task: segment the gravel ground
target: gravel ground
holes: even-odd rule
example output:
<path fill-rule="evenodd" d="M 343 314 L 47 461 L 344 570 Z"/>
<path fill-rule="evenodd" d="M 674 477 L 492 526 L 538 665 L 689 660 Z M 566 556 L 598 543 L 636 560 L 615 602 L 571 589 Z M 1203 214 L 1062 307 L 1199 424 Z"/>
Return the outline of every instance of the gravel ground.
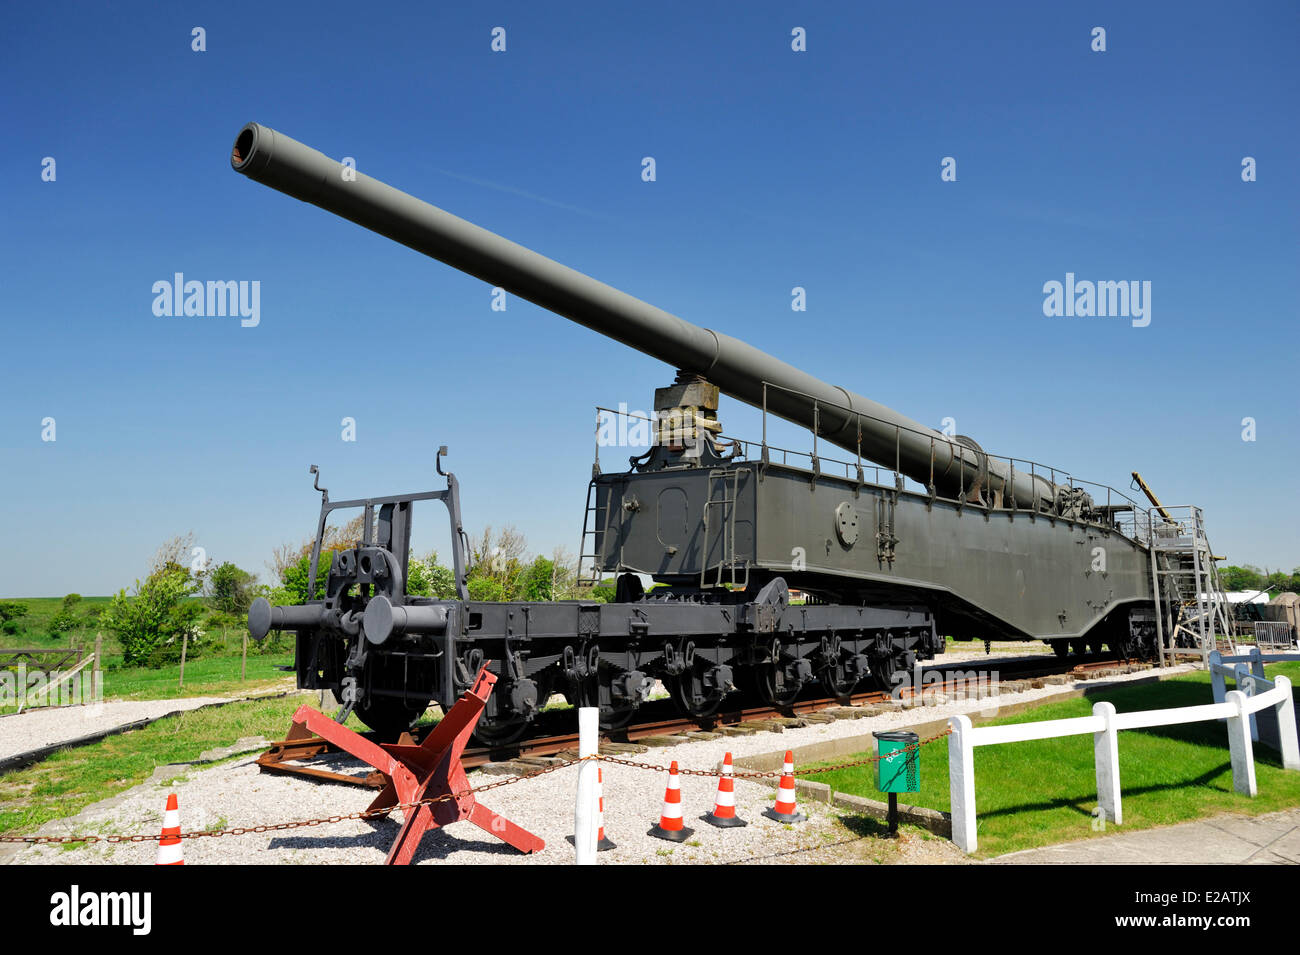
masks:
<path fill-rule="evenodd" d="M 53 708 L 39 708 L 17 714 L 0 717 L 0 759 L 131 723 L 139 720 L 159 717 L 176 711 L 192 709 L 227 699 L 222 697 L 194 697 L 159 701 L 121 701 Z"/>
<path fill-rule="evenodd" d="M 945 840 L 911 828 L 897 844 L 874 838 L 878 825 L 818 803 L 801 802 L 800 809 L 811 817 L 808 822 L 787 827 L 759 816 L 774 798 L 772 788 L 742 780 L 736 782 L 736 804 L 748 827 L 719 831 L 698 819 L 714 805 L 715 778 L 681 776 L 685 823 L 696 831 L 686 843 L 672 844 L 646 835 L 662 808 L 666 774 L 605 763 L 605 829 L 618 848 L 599 854 L 600 863 L 733 863 L 964 862 L 966 858 Z M 261 825 L 364 810 L 374 791 L 259 772 L 253 754 L 203 770 L 176 768 L 177 779 L 157 778 L 103 804 L 86 808 L 78 817 L 45 826 L 42 834 L 158 832 L 167 791 L 177 791 L 185 830 Z M 570 863 L 574 852 L 564 837 L 572 833 L 576 767 L 570 767 L 483 794 L 484 804 L 546 840 L 546 850 L 524 857 L 466 821 L 426 834 L 415 862 L 529 864 Z M 187 864 L 372 864 L 381 862 L 397 830 L 396 818 L 371 822 L 354 821 L 279 832 L 186 841 Z M 843 737 L 862 736 L 868 750 L 871 730 L 919 724 L 963 712 L 992 713 L 992 702 L 988 700 L 954 702 L 795 729 L 661 747 L 629 758 L 666 767 L 675 758 L 683 768 L 711 770 L 728 750 L 737 758 Z M 83 863 L 152 864 L 156 843 L 86 846 L 77 849 L 37 846 L 25 848 L 12 859 L 17 863 Z M 1050 686 L 999 698 L 1006 704 L 1037 700 L 1068 690 L 1069 686 Z M 504 779 L 471 772 L 472 786 Z M 340 756 L 333 767 L 344 770 L 356 765 Z M 1105 681 L 1120 681 L 1151 675 L 1149 671 Z"/>
<path fill-rule="evenodd" d="M 1048 645 L 1040 641 L 994 641 L 991 645 L 989 653 L 985 653 L 983 641 L 959 641 L 947 640 L 945 653 L 937 655 L 933 660 L 923 662 L 923 666 L 933 666 L 963 662 L 977 662 L 981 665 L 992 665 L 1001 660 L 1014 661 L 1021 664 L 1028 657 L 1043 656 L 1046 662 L 1056 662 L 1057 659 Z"/>

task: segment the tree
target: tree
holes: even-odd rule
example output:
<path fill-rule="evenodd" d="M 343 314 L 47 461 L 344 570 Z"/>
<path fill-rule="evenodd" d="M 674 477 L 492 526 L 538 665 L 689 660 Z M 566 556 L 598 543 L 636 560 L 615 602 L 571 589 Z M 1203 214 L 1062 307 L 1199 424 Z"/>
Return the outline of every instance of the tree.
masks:
<path fill-rule="evenodd" d="M 285 603 L 302 604 L 313 598 L 310 592 L 310 547 L 307 552 L 302 554 L 296 562 L 285 569 L 281 577 L 282 590 L 289 599 Z M 334 555 L 332 551 L 321 553 L 318 566 L 314 593 L 316 597 L 323 597 Z"/>
<path fill-rule="evenodd" d="M 526 566 L 523 559 L 526 548 L 525 537 L 510 525 L 497 532 L 489 525 L 478 537 L 470 541 L 468 558 L 469 566 L 467 577 L 472 599 L 493 600 L 519 600 Z M 472 597 L 475 592 L 500 596 Z M 474 584 L 479 580 L 492 582 L 489 584 Z"/>
<path fill-rule="evenodd" d="M 1222 566 L 1217 569 L 1221 584 L 1226 591 L 1254 591 L 1264 588 L 1264 576 L 1260 569 L 1248 564 L 1242 567 L 1231 565 Z"/>
<path fill-rule="evenodd" d="M 188 598 L 199 592 L 200 585 L 187 569 L 165 562 L 142 583 L 136 580 L 134 594 L 130 597 L 121 589 L 101 616 L 102 626 L 116 635 L 123 649 L 124 663 L 128 666 L 160 667 L 179 659 L 183 643 L 187 637 L 197 642 L 202 634 L 197 622 L 202 613 L 201 604 Z"/>
<path fill-rule="evenodd" d="M 549 601 L 554 599 L 555 586 L 555 565 L 553 561 L 539 555 L 524 570 L 521 581 L 522 599 L 530 601 Z"/>
<path fill-rule="evenodd" d="M 432 551 L 423 560 L 414 556 L 409 557 L 406 587 L 406 591 L 408 595 L 442 599 L 454 599 L 457 595 L 453 570 L 438 563 L 437 551 Z"/>
<path fill-rule="evenodd" d="M 209 576 L 208 581 L 211 602 L 214 608 L 228 615 L 239 616 L 246 614 L 255 595 L 256 579 L 254 575 L 227 561 L 215 568 Z"/>
<path fill-rule="evenodd" d="M 326 552 L 350 549 L 362 540 L 364 529 L 364 512 L 355 516 L 340 528 L 333 525 L 327 525 L 322 542 L 322 565 L 324 565 Z M 284 580 L 285 574 L 305 556 L 309 557 L 315 542 L 314 538 L 309 538 L 296 545 L 287 543 L 281 545 L 274 550 L 268 566 L 272 571 L 275 579 Z"/>

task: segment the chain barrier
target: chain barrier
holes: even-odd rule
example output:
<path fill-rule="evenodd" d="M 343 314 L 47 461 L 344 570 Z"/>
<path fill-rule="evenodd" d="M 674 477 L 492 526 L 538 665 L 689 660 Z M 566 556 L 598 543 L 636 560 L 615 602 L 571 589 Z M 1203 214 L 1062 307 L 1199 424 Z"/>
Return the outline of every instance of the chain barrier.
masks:
<path fill-rule="evenodd" d="M 530 780 L 588 761 L 604 762 L 661 773 L 670 772 L 668 767 L 606 755 L 597 755 L 559 762 L 528 773 L 486 784 L 409 803 L 401 803 L 375 810 L 366 810 L 314 819 L 227 829 L 181 832 L 177 838 L 186 840 L 282 831 L 338 823 L 343 821 L 384 818 L 394 812 L 412 810 Z M 160 834 L 49 836 L 0 836 L 0 844 L 57 845 L 78 843 L 89 844 L 102 842 L 112 844 L 159 842 L 164 836 Z M 878 763 L 882 757 L 873 757 L 833 765 L 794 770 L 793 777 L 807 776 Z M 890 753 L 890 758 L 919 751 L 921 747 L 951 734 L 951 728 Z M 732 772 L 735 779 L 759 779 L 778 778 L 784 774 L 781 770 L 760 772 Z M 679 769 L 678 774 L 688 776 L 719 777 L 719 770 Z"/>
<path fill-rule="evenodd" d="M 878 763 L 882 757 L 872 756 L 863 759 L 832 765 L 793 770 L 792 775 L 796 777 L 813 775 Z M 605 755 L 596 755 L 594 759 L 605 762 L 658 772 L 669 772 L 668 767 Z M 951 735 L 951 728 L 946 728 L 941 732 L 891 753 L 887 758 L 891 758 L 914 752 L 918 752 L 922 746 Z M 736 779 L 764 779 L 777 778 L 785 774 L 781 770 L 747 772 L 733 771 L 732 776 Z M 716 770 L 704 770 L 684 769 L 679 767 L 678 775 L 716 777 L 721 774 Z"/>

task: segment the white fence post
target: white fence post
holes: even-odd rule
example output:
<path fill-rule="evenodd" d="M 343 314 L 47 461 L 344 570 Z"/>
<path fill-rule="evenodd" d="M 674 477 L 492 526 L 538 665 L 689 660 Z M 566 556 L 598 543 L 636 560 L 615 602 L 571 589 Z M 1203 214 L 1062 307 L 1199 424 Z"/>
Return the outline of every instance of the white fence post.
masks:
<path fill-rule="evenodd" d="M 1225 701 L 1226 684 L 1224 674 L 1219 668 L 1222 664 L 1222 655 L 1220 651 L 1214 650 L 1209 654 L 1208 662 L 1212 680 L 1212 687 L 1213 699 L 1215 703 L 1221 703 Z"/>
<path fill-rule="evenodd" d="M 964 715 L 950 717 L 949 761 L 952 840 L 961 850 L 969 854 L 975 852 L 977 848 L 975 793 L 973 759 L 973 748 L 970 737 L 972 726 L 970 718 Z"/>
<path fill-rule="evenodd" d="M 1282 691 L 1282 699 L 1275 708 L 1279 734 L 1279 746 L 1284 768 L 1290 770 L 1300 770 L 1300 747 L 1297 740 L 1297 727 L 1290 681 L 1287 677 L 1279 675 L 1274 679 L 1275 687 Z"/>
<path fill-rule="evenodd" d="M 1248 717 L 1245 710 L 1247 698 L 1243 692 L 1235 690 L 1226 693 L 1226 701 L 1236 709 L 1236 715 L 1227 718 L 1227 724 L 1234 789 L 1238 792 L 1254 798 L 1257 793 L 1257 788 L 1251 736 L 1249 730 Z"/>
<path fill-rule="evenodd" d="M 1102 719 L 1105 724 L 1104 730 L 1094 733 L 1095 772 L 1098 796 L 1098 805 L 1105 819 L 1116 824 L 1122 824 L 1122 809 L 1120 775 L 1118 756 L 1118 736 L 1114 721 L 1116 710 L 1111 702 L 1097 702 L 1093 708 L 1093 715 Z"/>
<path fill-rule="evenodd" d="M 581 763 L 578 773 L 575 819 L 574 841 L 576 857 L 575 862 L 579 865 L 596 865 L 597 832 L 596 782 L 598 766 L 595 760 L 586 759 Z M 595 707 L 581 707 L 579 711 L 579 757 L 597 756 L 599 736 L 599 709 Z"/>
<path fill-rule="evenodd" d="M 1266 678 L 1262 653 L 1257 645 L 1250 651 L 1252 675 L 1262 680 Z"/>

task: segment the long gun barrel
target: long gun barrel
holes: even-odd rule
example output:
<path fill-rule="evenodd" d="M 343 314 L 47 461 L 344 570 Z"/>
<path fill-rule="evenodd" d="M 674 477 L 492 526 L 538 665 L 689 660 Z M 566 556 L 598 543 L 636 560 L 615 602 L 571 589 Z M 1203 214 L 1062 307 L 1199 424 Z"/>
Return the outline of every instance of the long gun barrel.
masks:
<path fill-rule="evenodd" d="M 1019 507 L 1036 508 L 1054 500 L 1059 489 L 1044 478 L 1008 466 L 868 398 L 824 382 L 740 340 L 691 323 L 361 173 L 275 130 L 251 122 L 237 135 L 230 160 L 235 171 L 293 197 L 311 203 L 689 373 L 703 376 L 726 394 L 813 430 L 822 438 L 884 466 L 893 468 L 951 498 L 978 488 L 1000 492 Z"/>

